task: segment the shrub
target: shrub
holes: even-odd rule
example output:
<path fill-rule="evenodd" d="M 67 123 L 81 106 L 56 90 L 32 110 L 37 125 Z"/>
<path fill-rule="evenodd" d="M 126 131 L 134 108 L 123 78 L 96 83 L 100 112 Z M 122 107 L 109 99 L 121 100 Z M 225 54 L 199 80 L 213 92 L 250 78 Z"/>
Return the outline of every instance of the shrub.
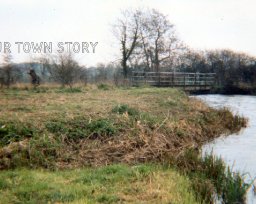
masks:
<path fill-rule="evenodd" d="M 100 119 L 90 122 L 87 127 L 89 131 L 89 136 L 93 136 L 94 138 L 100 136 L 110 136 L 114 134 L 117 131 L 113 124 L 108 120 L 106 119 Z"/>
<path fill-rule="evenodd" d="M 35 132 L 34 128 L 26 126 L 22 124 L 18 123 L 11 123 L 5 124 L 0 122 L 0 146 L 4 146 L 10 144 L 10 143 L 20 141 L 27 137 L 31 137 L 33 136 Z"/>

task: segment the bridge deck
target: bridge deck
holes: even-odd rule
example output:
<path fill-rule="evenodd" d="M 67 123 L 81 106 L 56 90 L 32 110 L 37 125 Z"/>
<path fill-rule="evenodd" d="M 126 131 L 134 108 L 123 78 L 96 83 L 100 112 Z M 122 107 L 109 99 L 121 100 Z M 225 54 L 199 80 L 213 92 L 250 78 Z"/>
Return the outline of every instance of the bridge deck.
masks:
<path fill-rule="evenodd" d="M 216 74 L 214 73 L 197 73 L 175 72 L 132 72 L 132 78 L 131 76 L 132 85 L 137 86 L 146 85 L 164 87 L 182 87 L 185 89 L 190 89 L 197 90 L 195 89 L 206 90 L 211 89 L 215 84 L 215 78 Z"/>

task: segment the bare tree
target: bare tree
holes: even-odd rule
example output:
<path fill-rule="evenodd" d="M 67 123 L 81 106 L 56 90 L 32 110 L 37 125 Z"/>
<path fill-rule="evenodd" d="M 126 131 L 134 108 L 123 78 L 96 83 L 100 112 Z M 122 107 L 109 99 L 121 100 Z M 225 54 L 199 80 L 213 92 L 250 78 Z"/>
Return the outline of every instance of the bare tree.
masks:
<path fill-rule="evenodd" d="M 79 75 L 79 81 L 83 83 L 85 86 L 87 84 L 88 80 L 88 71 L 86 67 L 85 66 L 81 67 L 81 69 Z"/>
<path fill-rule="evenodd" d="M 143 50 L 144 56 L 146 62 L 147 68 L 159 72 L 161 67 L 168 62 L 170 65 L 170 61 L 173 60 L 177 50 L 182 48 L 182 45 L 177 37 L 175 32 L 174 25 L 169 21 L 167 16 L 166 16 L 154 9 L 145 11 L 141 14 L 140 18 L 141 22 L 140 33 L 140 40 L 141 46 Z"/>
<path fill-rule="evenodd" d="M 209 72 L 209 66 L 207 63 L 207 61 L 205 55 L 203 51 L 196 51 L 191 49 L 187 49 L 186 52 L 182 53 L 184 54 L 180 56 L 181 60 L 181 62 L 180 71 L 197 72 Z"/>
<path fill-rule="evenodd" d="M 50 58 L 41 59 L 42 63 L 44 63 L 44 65 L 48 70 L 50 73 L 53 80 L 59 83 L 63 86 L 68 86 L 72 89 L 73 84 L 79 81 L 84 75 L 85 74 L 82 69 L 77 62 L 70 53 L 66 53 L 64 54 L 59 54 L 56 58 L 48 59 Z"/>
<path fill-rule="evenodd" d="M 114 27 L 114 34 L 120 43 L 122 56 L 121 63 L 123 70 L 124 78 L 127 78 L 129 70 L 128 69 L 128 64 L 129 60 L 133 53 L 138 42 L 139 34 L 139 11 L 135 10 L 126 10 L 122 12 L 122 14 L 121 18 L 119 18 L 117 23 Z"/>
<path fill-rule="evenodd" d="M 12 60 L 12 55 L 9 53 L 4 53 L 2 57 L 3 57 L 3 61 L 0 73 L 1 73 L 0 82 L 1 80 L 1 86 L 6 85 L 8 89 L 13 82 L 14 82 L 14 78 L 13 73 L 14 75 L 13 71 L 14 72 Z"/>
<path fill-rule="evenodd" d="M 95 77 L 96 82 L 106 82 L 107 80 L 107 74 L 108 76 L 107 70 L 108 72 L 106 65 L 103 63 L 99 63 L 96 65 L 97 75 Z"/>
<path fill-rule="evenodd" d="M 145 71 L 153 70 L 154 71 L 159 72 L 161 68 L 169 66 L 173 66 L 175 60 L 177 60 L 178 50 L 183 49 L 184 47 L 177 37 L 175 32 L 174 25 L 169 21 L 168 17 L 161 13 L 156 10 L 152 9 L 153 10 L 140 10 L 142 11 L 134 10 L 127 10 L 123 12 L 122 18 L 118 20 L 118 23 L 115 27 L 115 34 L 120 42 L 121 46 L 122 58 L 121 62 L 125 78 L 127 78 L 128 72 L 128 65 L 141 69 L 143 66 Z"/>

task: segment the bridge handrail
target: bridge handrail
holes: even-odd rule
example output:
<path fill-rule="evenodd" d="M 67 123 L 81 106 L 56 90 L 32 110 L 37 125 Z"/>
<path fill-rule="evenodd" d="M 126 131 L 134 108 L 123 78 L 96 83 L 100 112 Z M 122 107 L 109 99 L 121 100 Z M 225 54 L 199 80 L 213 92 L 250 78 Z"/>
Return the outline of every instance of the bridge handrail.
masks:
<path fill-rule="evenodd" d="M 181 87 L 190 86 L 200 86 L 198 87 L 212 86 L 215 84 L 216 80 L 216 73 L 203 73 L 195 72 L 197 73 L 185 72 L 148 72 L 138 71 L 134 71 L 133 70 L 131 79 L 133 84 L 133 85 L 146 84 L 158 86 L 183 86 Z"/>

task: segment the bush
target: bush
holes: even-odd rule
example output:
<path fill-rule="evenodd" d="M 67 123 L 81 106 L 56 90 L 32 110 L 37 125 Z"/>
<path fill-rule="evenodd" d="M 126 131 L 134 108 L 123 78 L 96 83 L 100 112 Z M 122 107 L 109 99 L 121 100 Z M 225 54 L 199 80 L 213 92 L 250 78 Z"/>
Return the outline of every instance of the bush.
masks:
<path fill-rule="evenodd" d="M 19 123 L 7 123 L 9 124 L 0 123 L 0 146 L 5 146 L 13 142 L 17 142 L 22 140 L 27 137 L 31 137 L 33 136 L 35 132 L 34 128 L 29 127 L 21 124 Z"/>
<path fill-rule="evenodd" d="M 100 120 L 91 121 L 93 122 L 89 123 L 87 127 L 89 131 L 89 136 L 97 137 L 100 136 L 110 136 L 114 134 L 117 130 L 116 129 L 110 121 L 106 119 L 98 119 Z"/>

